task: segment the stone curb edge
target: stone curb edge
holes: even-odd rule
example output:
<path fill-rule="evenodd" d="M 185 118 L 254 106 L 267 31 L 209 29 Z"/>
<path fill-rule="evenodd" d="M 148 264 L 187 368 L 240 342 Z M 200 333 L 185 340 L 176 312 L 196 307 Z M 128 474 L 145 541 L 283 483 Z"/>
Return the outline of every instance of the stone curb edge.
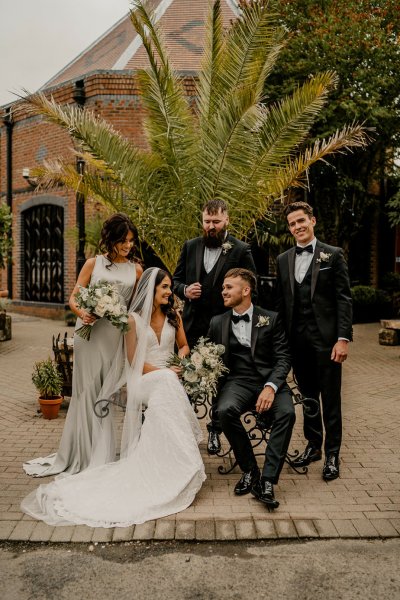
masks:
<path fill-rule="evenodd" d="M 400 519 L 382 519 L 322 520 L 256 519 L 252 518 L 238 521 L 211 519 L 185 520 L 162 519 L 124 528 L 92 528 L 82 525 L 53 527 L 40 522 L 30 520 L 0 521 L 0 541 L 51 542 L 102 543 L 158 540 L 163 541 L 171 540 L 182 541 L 235 541 L 321 539 L 352 539 L 393 538 L 400 537 Z"/>

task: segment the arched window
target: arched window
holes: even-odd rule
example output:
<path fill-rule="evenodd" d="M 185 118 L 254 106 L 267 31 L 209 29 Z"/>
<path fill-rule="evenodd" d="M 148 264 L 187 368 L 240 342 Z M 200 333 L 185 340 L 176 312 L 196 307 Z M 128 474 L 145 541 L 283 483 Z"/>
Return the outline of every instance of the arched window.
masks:
<path fill-rule="evenodd" d="M 63 238 L 64 224 L 64 209 L 61 205 L 48 203 L 40 204 L 35 204 L 22 212 L 23 252 L 23 299 L 29 301 L 55 303 L 64 303 L 64 271 L 63 266 L 64 244 Z"/>

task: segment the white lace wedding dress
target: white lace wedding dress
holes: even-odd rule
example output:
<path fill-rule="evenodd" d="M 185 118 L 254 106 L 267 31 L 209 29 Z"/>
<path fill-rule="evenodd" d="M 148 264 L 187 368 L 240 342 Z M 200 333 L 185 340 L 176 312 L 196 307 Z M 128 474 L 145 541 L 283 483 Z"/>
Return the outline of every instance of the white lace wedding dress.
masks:
<path fill-rule="evenodd" d="M 146 406 L 145 417 L 137 444 L 127 457 L 116 462 L 86 470 L 77 474 L 57 478 L 54 482 L 41 486 L 23 500 L 21 507 L 24 512 L 51 525 L 85 524 L 94 527 L 125 527 L 179 512 L 190 505 L 206 477 L 198 445 L 202 437 L 197 418 L 177 377 L 170 369 L 162 368 L 141 376 L 140 391 L 142 405 Z M 159 342 L 151 326 L 146 328 L 147 348 L 145 362 L 163 368 L 174 347 L 175 329 L 165 320 Z"/>

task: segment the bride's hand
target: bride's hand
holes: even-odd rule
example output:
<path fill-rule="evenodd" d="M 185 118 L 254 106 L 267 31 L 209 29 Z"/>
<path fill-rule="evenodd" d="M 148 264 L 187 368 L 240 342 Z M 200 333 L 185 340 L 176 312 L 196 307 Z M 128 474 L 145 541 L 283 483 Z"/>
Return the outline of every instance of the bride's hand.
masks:
<path fill-rule="evenodd" d="M 177 366 L 170 366 L 169 369 L 173 371 L 178 377 L 181 377 L 182 373 L 182 368 Z"/>

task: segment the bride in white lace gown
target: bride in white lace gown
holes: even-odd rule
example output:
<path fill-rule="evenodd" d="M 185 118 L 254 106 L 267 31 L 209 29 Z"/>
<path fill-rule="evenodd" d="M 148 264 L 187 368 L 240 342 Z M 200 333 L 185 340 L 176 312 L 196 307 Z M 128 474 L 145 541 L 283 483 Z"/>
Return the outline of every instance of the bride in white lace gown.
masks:
<path fill-rule="evenodd" d="M 111 420 L 103 421 L 95 414 L 93 407 L 101 395 L 105 378 L 110 369 L 116 354 L 122 349 L 123 334 L 106 319 L 98 319 L 94 325 L 89 342 L 75 334 L 74 340 L 74 369 L 72 386 L 72 395 L 60 444 L 57 453 L 31 460 L 23 465 L 25 472 L 29 475 L 40 477 L 57 474 L 62 472 L 75 473 L 87 468 L 94 457 L 93 453 L 97 438 L 104 435 L 104 428 L 112 425 Z M 75 296 L 79 288 L 104 280 L 114 284 L 119 292 L 121 302 L 128 307 L 132 297 L 136 281 L 143 271 L 140 265 L 133 261 L 134 239 L 134 225 L 124 213 L 115 213 L 103 225 L 101 245 L 106 253 L 87 260 L 80 273 L 70 299 L 70 307 L 78 316 L 76 329 L 87 323 L 94 323 L 94 317 L 76 305 Z M 108 460 L 113 460 L 115 456 L 115 448 L 110 434 L 110 445 L 105 451 L 108 455 Z M 107 460 L 103 455 L 102 460 Z"/>
<path fill-rule="evenodd" d="M 181 356 L 189 352 L 181 320 L 171 307 L 171 280 L 165 272 L 159 269 L 147 269 L 139 283 L 133 306 L 137 310 L 132 314 L 133 322 L 127 337 L 127 357 L 125 366 L 128 394 L 120 461 L 88 469 L 78 474 L 59 478 L 47 485 L 43 485 L 22 501 L 22 511 L 51 525 L 85 524 L 94 527 L 124 527 L 178 512 L 190 505 L 206 477 L 198 445 L 202 437 L 198 422 L 177 375 L 177 368 L 166 368 L 166 362 L 177 344 Z M 109 389 L 116 387 L 113 381 Z M 142 408 L 145 416 L 142 424 Z"/>

